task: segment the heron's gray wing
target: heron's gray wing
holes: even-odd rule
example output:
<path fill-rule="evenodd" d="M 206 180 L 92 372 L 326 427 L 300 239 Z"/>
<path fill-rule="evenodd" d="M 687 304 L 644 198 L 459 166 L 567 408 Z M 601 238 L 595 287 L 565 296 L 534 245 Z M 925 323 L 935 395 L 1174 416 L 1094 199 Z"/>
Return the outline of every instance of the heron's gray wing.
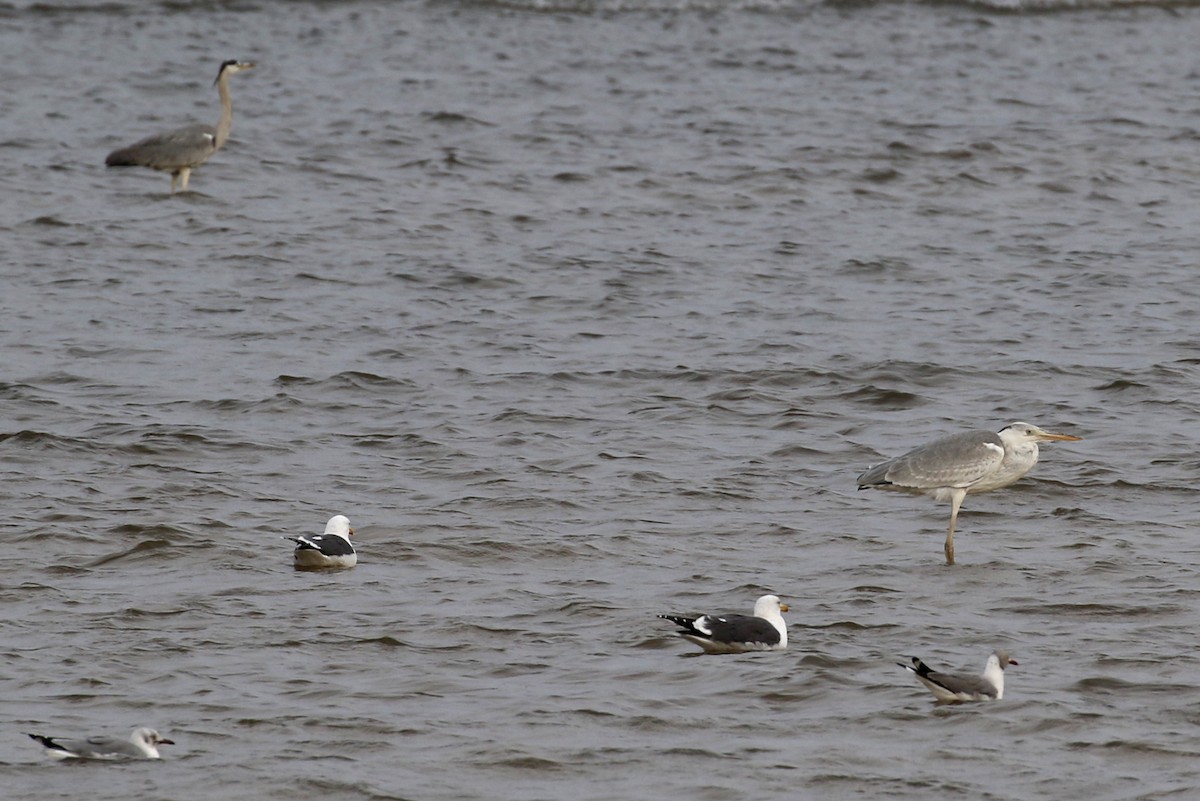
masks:
<path fill-rule="evenodd" d="M 216 130 L 210 125 L 196 124 L 150 136 L 132 145 L 112 152 L 106 158 L 106 166 L 143 166 L 161 170 L 172 170 L 184 167 L 193 167 L 203 162 L 215 152 Z"/>
<path fill-rule="evenodd" d="M 942 487 L 968 487 L 993 470 L 1004 460 L 1003 443 L 995 433 L 985 430 L 975 430 L 945 437 L 869 469 L 857 478 L 860 487 L 893 485 L 900 488 L 920 490 Z"/>

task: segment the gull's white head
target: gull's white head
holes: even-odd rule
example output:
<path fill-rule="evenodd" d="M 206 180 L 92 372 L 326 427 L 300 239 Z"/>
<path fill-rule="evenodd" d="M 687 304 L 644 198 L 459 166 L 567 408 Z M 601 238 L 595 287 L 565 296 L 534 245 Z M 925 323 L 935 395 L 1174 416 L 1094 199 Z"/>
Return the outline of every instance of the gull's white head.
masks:
<path fill-rule="evenodd" d="M 326 535 L 336 535 L 348 540 L 354 533 L 353 529 L 351 528 L 349 519 L 343 515 L 335 515 L 328 520 L 324 533 Z"/>
<path fill-rule="evenodd" d="M 998 667 L 1002 670 L 1009 665 L 1016 665 L 1020 664 L 1005 651 L 1001 650 L 995 650 L 991 656 L 997 663 Z"/>
<path fill-rule="evenodd" d="M 789 610 L 788 606 L 782 603 L 779 597 L 775 595 L 764 595 L 757 599 L 754 609 L 754 616 L 769 619 L 775 617 L 779 617 L 781 612 L 785 612 Z"/>
<path fill-rule="evenodd" d="M 133 731 L 130 738 L 133 743 L 141 748 L 149 755 L 158 758 L 157 745 L 174 745 L 173 741 L 163 737 L 154 729 L 146 727 L 139 727 Z"/>

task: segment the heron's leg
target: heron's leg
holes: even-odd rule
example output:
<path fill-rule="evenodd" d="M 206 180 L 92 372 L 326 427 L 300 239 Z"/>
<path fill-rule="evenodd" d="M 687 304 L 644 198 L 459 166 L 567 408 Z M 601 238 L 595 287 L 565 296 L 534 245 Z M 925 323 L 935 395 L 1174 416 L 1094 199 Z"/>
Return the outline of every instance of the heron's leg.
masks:
<path fill-rule="evenodd" d="M 182 182 L 181 191 L 187 191 L 188 181 L 190 176 L 191 168 L 187 167 L 184 167 L 180 169 L 181 184 Z"/>
<path fill-rule="evenodd" d="M 962 503 L 966 495 L 966 490 L 954 490 L 951 499 L 951 514 L 947 538 L 944 549 L 948 565 L 955 565 L 953 540 L 956 524 L 957 516 Z"/>
<path fill-rule="evenodd" d="M 176 192 L 176 188 L 179 175 L 179 171 L 175 171 L 171 173 L 171 194 L 174 194 Z"/>

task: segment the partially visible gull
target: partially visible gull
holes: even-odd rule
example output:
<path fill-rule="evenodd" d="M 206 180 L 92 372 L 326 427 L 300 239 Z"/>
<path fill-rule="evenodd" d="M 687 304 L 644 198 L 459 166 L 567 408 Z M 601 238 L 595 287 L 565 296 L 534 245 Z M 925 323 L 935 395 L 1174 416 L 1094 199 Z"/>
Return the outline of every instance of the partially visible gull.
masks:
<path fill-rule="evenodd" d="M 344 568 L 353 567 L 357 561 L 357 556 L 350 539 L 354 532 L 347 517 L 343 515 L 336 515 L 330 518 L 322 534 L 311 536 L 283 537 L 297 543 L 294 553 L 294 564 L 297 569 Z"/>
<path fill-rule="evenodd" d="M 765 595 L 756 600 L 753 615 L 734 614 L 689 616 L 664 614 L 657 616 L 677 624 L 681 630 L 676 633 L 682 638 L 694 643 L 709 653 L 737 653 L 768 650 L 784 650 L 787 646 L 787 628 L 781 613 L 790 609 L 775 595 Z"/>
<path fill-rule="evenodd" d="M 84 739 L 62 739 L 27 732 L 28 736 L 43 746 L 47 755 L 57 759 L 77 758 L 82 759 L 129 759 L 133 758 L 160 759 L 157 745 L 174 745 L 173 741 L 162 737 L 156 730 L 144 726 L 134 730 L 128 739 L 103 736 L 95 736 Z"/>
<path fill-rule="evenodd" d="M 1003 697 L 1004 687 L 1004 670 L 1007 665 L 1018 665 L 1017 661 L 1009 656 L 1006 651 L 996 650 L 989 657 L 982 675 L 953 675 L 940 673 L 932 670 L 917 657 L 911 657 L 912 665 L 897 664 L 915 674 L 916 678 L 930 690 L 939 702 L 948 703 L 982 700 L 999 700 Z"/>
<path fill-rule="evenodd" d="M 857 479 L 858 489 L 880 489 L 929 496 L 940 502 L 950 501 L 951 513 L 944 551 L 948 565 L 954 565 L 954 536 L 959 509 L 967 495 L 995 490 L 1013 484 L 1032 469 L 1039 457 L 1038 441 L 1080 441 L 1078 436 L 1048 432 L 1031 423 L 1013 422 L 996 433 L 981 429 L 943 437 L 866 470 Z"/>

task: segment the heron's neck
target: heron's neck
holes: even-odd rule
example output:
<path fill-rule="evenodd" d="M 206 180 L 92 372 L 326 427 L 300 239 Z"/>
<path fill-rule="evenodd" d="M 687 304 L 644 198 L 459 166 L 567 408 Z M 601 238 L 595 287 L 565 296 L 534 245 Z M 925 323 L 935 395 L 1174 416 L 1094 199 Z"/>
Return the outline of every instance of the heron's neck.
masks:
<path fill-rule="evenodd" d="M 1005 462 L 1016 464 L 1026 464 L 1030 467 L 1038 461 L 1039 450 L 1037 442 L 1014 438 L 1008 438 L 1001 436 L 1006 451 Z"/>
<path fill-rule="evenodd" d="M 215 150 L 221 148 L 227 139 L 231 130 L 233 109 L 231 95 L 229 87 L 229 78 L 232 73 L 224 72 L 218 79 L 218 88 L 221 106 L 221 114 L 217 124 L 214 145 Z"/>
<path fill-rule="evenodd" d="M 1026 442 L 1012 448 L 1013 456 L 1015 460 L 1032 467 L 1038 461 L 1039 455 L 1039 450 L 1037 442 Z"/>

